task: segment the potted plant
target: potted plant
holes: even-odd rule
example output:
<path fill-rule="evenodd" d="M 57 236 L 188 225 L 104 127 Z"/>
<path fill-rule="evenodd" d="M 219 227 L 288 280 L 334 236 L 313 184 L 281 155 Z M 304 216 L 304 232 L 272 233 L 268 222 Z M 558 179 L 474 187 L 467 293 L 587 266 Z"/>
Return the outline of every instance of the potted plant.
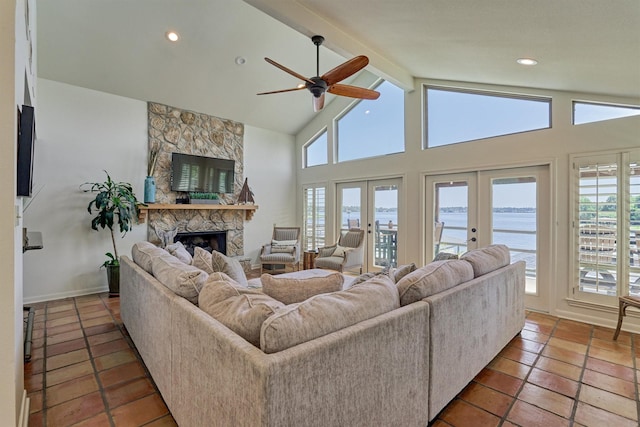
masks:
<path fill-rule="evenodd" d="M 217 193 L 193 192 L 189 193 L 189 195 L 191 204 L 220 204 L 219 194 Z"/>
<path fill-rule="evenodd" d="M 137 224 L 140 203 L 134 194 L 131 184 L 113 181 L 109 174 L 105 171 L 107 178 L 105 182 L 86 183 L 81 186 L 85 192 L 97 193 L 95 197 L 89 204 L 87 209 L 90 214 L 97 214 L 90 223 L 93 230 L 99 231 L 99 226 L 103 229 L 109 228 L 114 252 L 105 253 L 108 259 L 100 266 L 107 269 L 110 296 L 119 295 L 119 260 L 114 231 L 115 224 L 123 236 L 131 229 L 135 220 Z"/>

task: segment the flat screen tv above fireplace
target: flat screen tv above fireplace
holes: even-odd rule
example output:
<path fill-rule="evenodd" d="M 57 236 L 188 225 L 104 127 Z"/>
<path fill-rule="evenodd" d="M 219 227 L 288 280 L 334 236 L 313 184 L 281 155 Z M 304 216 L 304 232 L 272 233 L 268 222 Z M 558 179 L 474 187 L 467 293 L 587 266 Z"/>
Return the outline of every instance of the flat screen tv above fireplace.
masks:
<path fill-rule="evenodd" d="M 179 192 L 233 193 L 234 189 L 234 173 L 235 161 L 233 160 L 177 153 L 172 153 L 172 167 L 171 190 Z"/>

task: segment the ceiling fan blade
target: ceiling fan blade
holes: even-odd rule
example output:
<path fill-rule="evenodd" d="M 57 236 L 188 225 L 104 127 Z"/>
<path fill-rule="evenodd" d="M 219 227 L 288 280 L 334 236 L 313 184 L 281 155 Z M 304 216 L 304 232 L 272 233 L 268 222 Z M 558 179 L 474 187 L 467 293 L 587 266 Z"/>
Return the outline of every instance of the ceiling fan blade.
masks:
<path fill-rule="evenodd" d="M 299 79 L 314 85 L 314 82 L 308 78 L 303 76 L 288 68 L 274 61 L 269 58 L 265 57 L 265 61 L 269 63 L 291 75 Z"/>
<path fill-rule="evenodd" d="M 287 89 L 273 91 L 258 93 L 257 95 L 273 94 L 300 90 L 303 89 L 305 89 L 305 86 L 301 86 L 303 87 L 299 87 Z"/>
<path fill-rule="evenodd" d="M 322 78 L 327 84 L 329 86 L 339 82 L 352 75 L 364 68 L 369 62 L 368 57 L 361 55 L 351 59 L 329 71 L 322 76 Z"/>
<path fill-rule="evenodd" d="M 364 88 L 349 85 L 339 84 L 334 84 L 328 88 L 327 92 L 337 95 L 355 98 L 374 100 L 380 96 L 380 93 L 376 91 Z"/>
<path fill-rule="evenodd" d="M 314 97 L 312 97 L 314 112 L 318 112 L 322 110 L 324 106 L 325 95 L 324 93 L 319 97 L 312 96 Z"/>

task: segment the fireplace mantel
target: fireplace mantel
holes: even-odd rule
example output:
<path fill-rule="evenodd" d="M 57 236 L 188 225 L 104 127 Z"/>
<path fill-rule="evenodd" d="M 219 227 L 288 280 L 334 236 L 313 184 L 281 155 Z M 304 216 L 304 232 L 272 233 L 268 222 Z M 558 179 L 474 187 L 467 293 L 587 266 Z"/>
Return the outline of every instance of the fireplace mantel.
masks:
<path fill-rule="evenodd" d="M 156 203 L 145 206 L 139 206 L 139 216 L 138 221 L 143 224 L 146 220 L 147 212 L 151 210 L 245 210 L 245 220 L 251 220 L 258 207 L 257 205 L 231 205 L 209 204 L 154 204 Z"/>

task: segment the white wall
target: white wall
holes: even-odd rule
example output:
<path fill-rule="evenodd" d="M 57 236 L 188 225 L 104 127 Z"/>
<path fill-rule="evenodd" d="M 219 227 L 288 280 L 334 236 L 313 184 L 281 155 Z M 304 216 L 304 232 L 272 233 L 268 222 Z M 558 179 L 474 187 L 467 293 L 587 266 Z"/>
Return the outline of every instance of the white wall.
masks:
<path fill-rule="evenodd" d="M 296 214 L 296 201 L 294 196 L 296 187 L 294 137 L 263 129 L 245 125 L 244 152 L 244 173 L 254 194 L 255 202 L 259 207 L 251 221 L 245 222 L 244 242 L 245 246 L 245 256 L 251 257 L 254 266 L 259 264 L 259 256 L 262 245 L 271 241 L 273 225 L 284 226 L 295 226 L 300 222 Z"/>
<path fill-rule="evenodd" d="M 79 187 L 84 182 L 103 182 L 106 176 L 103 170 L 107 170 L 114 180 L 131 183 L 139 200 L 143 200 L 143 187 L 146 171 L 147 147 L 147 105 L 143 102 L 46 80 L 39 79 L 38 136 L 35 146 L 34 173 L 34 193 L 39 191 L 25 211 L 24 221 L 29 230 L 42 232 L 44 249 L 27 252 L 24 257 L 24 298 L 27 302 L 47 300 L 107 290 L 106 272 L 98 268 L 106 258 L 104 254 L 113 251 L 108 230 L 93 231 L 90 227 L 92 216 L 87 211 L 88 202 L 94 198 L 91 194 L 82 192 Z M 146 238 L 146 225 L 138 225 L 122 239 L 116 239 L 119 254 L 130 254 L 131 244 Z"/>
<path fill-rule="evenodd" d="M 21 355 L 23 350 L 19 344 L 21 333 L 17 317 L 21 304 L 18 300 L 21 293 L 21 278 L 16 269 L 20 265 L 19 258 L 17 234 L 19 229 L 16 225 L 16 150 L 16 96 L 0 96 L 0 99 L 0 173 L 0 269 L 3 273 L 0 276 L 0 342 L 5 343 L 0 348 L 0 375 L 3 379 L 0 383 L 0 417 L 10 425 L 15 425 L 18 417 L 17 409 L 23 386 L 22 379 L 17 377 L 22 373 Z M 15 15 L 15 1 L 0 2 L 0 52 L 3 59 L 0 63 L 0 94 L 15 94 Z"/>
<path fill-rule="evenodd" d="M 27 32 L 31 31 L 34 47 L 33 53 L 35 56 L 35 1 L 31 0 L 27 9 L 25 0 L 0 2 L 0 93 L 4 94 L 0 100 L 0 272 L 0 328 L 0 391 L 0 418 L 5 425 L 14 426 L 28 417 L 23 411 L 27 402 L 23 400 L 24 391 L 23 376 L 23 332 L 22 217 L 22 198 L 16 197 L 16 163 L 17 109 L 24 104 L 35 105 L 35 90 L 32 77 L 32 68 L 28 66 L 29 58 L 29 49 L 27 41 Z M 26 10 L 29 10 L 30 28 L 27 28 Z"/>
<path fill-rule="evenodd" d="M 92 197 L 79 190 L 79 185 L 88 181 L 102 181 L 105 176 L 102 170 L 106 169 L 114 179 L 131 182 L 138 198 L 142 200 L 147 157 L 147 104 L 143 102 L 39 78 L 38 135 L 35 151 L 34 193 L 43 188 L 27 208 L 25 214 L 25 226 L 34 231 L 42 231 L 45 249 L 26 252 L 24 259 L 24 297 L 27 302 L 43 301 L 77 295 L 107 291 L 106 272 L 98 267 L 105 259 L 104 253 L 112 251 L 109 232 L 105 230 L 93 231 L 90 227 L 91 217 L 86 208 Z M 262 244 L 270 241 L 273 223 L 282 225 L 295 224 L 295 200 L 291 197 L 295 188 L 295 179 L 293 151 L 294 137 L 248 126 L 245 130 L 244 171 L 259 207 L 251 221 L 245 222 L 244 244 L 246 256 L 250 256 L 255 265 Z M 129 255 L 132 244 L 146 238 L 147 225 L 135 225 L 133 231 L 117 241 L 119 255 Z"/>
<path fill-rule="evenodd" d="M 568 303 L 570 276 L 569 256 L 570 252 L 570 173 L 569 155 L 573 154 L 625 148 L 640 147 L 640 116 L 575 126 L 571 124 L 572 100 L 585 100 L 636 105 L 640 104 L 640 100 L 522 88 L 479 85 L 467 83 L 419 80 L 415 83 L 417 89 L 405 96 L 405 137 L 406 149 L 404 153 L 305 169 L 301 169 L 302 146 L 324 126 L 328 126 L 329 146 L 333 146 L 333 117 L 349 105 L 349 99 L 336 99 L 296 136 L 296 155 L 298 175 L 298 195 L 304 183 L 329 182 L 327 197 L 327 235 L 334 235 L 335 182 L 395 176 L 403 177 L 404 203 L 400 204 L 404 212 L 400 218 L 406 225 L 404 234 L 399 235 L 400 246 L 398 251 L 399 263 L 425 263 L 425 236 L 431 232 L 424 227 L 425 207 L 424 174 L 480 170 L 530 164 L 550 164 L 552 177 L 551 200 L 553 223 L 551 236 L 553 259 L 550 312 L 556 315 L 614 327 L 618 311 L 613 305 L 604 311 L 572 306 Z M 493 90 L 552 97 L 552 128 L 426 150 L 422 149 L 422 118 L 424 107 L 422 84 L 433 84 L 464 88 Z M 625 321 L 625 327 L 633 326 L 633 319 Z M 635 328 L 640 331 L 640 322 L 635 318 Z"/>

